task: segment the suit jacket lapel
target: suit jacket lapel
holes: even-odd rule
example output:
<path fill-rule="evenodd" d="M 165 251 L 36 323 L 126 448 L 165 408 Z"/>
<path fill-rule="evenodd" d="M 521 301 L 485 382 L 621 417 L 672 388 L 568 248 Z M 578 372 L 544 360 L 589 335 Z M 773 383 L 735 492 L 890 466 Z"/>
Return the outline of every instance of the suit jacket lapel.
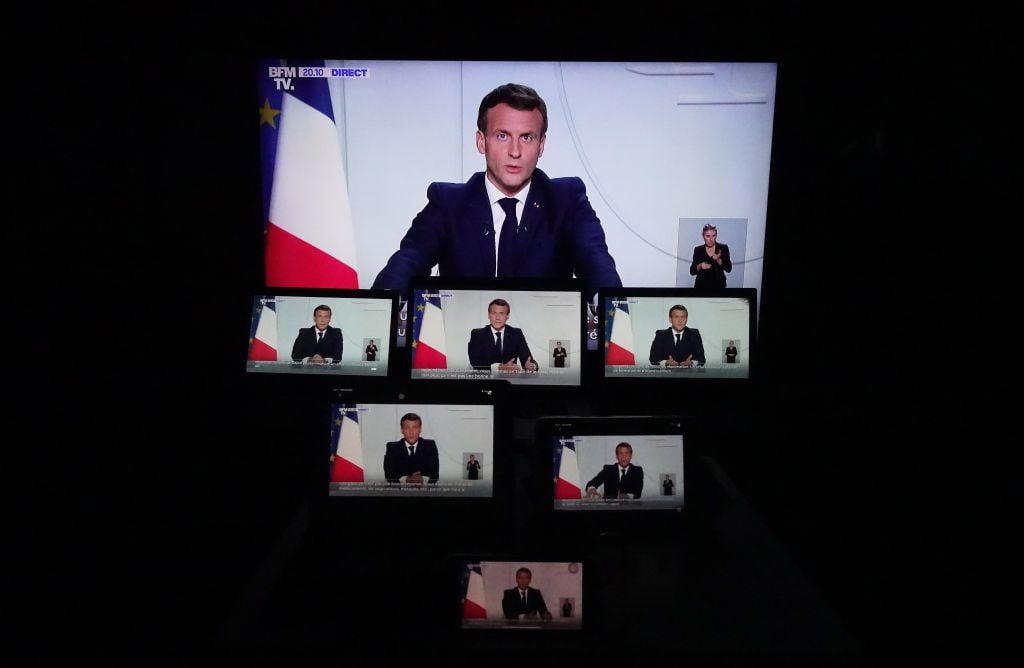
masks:
<path fill-rule="evenodd" d="M 479 276 L 492 277 L 496 276 L 496 247 L 493 215 L 484 180 L 485 176 L 480 172 L 471 182 L 472 186 L 464 212 L 465 216 L 464 220 L 469 224 L 468 232 L 476 241 L 477 260 L 474 274 Z"/>
<path fill-rule="evenodd" d="M 526 252 L 531 246 L 531 240 L 539 238 L 539 233 L 544 223 L 547 219 L 548 199 L 548 194 L 546 186 L 547 177 L 539 170 L 535 170 L 531 183 L 530 191 L 521 217 L 518 240 L 519 251 Z"/>

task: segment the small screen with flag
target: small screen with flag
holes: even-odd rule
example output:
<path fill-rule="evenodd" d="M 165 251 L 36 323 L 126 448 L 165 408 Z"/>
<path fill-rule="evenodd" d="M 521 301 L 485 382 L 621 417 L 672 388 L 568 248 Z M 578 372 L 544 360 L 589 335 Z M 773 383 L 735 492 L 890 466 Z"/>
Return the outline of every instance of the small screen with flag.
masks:
<path fill-rule="evenodd" d="M 686 417 L 648 416 L 572 416 L 539 418 L 536 425 L 537 466 L 551 473 L 538 481 L 538 494 L 559 516 L 568 517 L 567 513 L 560 512 L 669 510 L 681 512 L 692 486 L 687 484 L 688 474 L 684 449 L 688 431 Z"/>
<path fill-rule="evenodd" d="M 683 434 L 561 434 L 551 436 L 550 446 L 553 457 L 555 509 L 580 511 L 589 510 L 670 509 L 684 507 Z"/>
<path fill-rule="evenodd" d="M 383 291 L 312 291 L 260 294 L 253 297 L 246 368 L 249 373 L 370 376 L 387 377 L 394 355 L 394 322 L 398 298 L 392 293 Z"/>
<path fill-rule="evenodd" d="M 448 281 L 437 279 L 414 284 L 412 304 L 412 379 L 501 379 L 517 385 L 580 386 L 585 346 L 584 314 L 585 306 L 580 290 L 549 288 L 528 289 L 493 285 L 467 288 L 465 281 Z"/>
<path fill-rule="evenodd" d="M 583 629 L 584 605 L 584 563 L 576 561 L 499 560 L 460 560 L 460 593 L 461 627 L 465 629 L 496 629 L 579 630 Z"/>
<path fill-rule="evenodd" d="M 709 293 L 690 289 L 625 289 L 601 294 L 601 335 L 604 345 L 604 377 L 611 379 L 750 379 L 754 352 L 756 291 L 752 289 L 728 289 Z"/>
<path fill-rule="evenodd" d="M 495 420 L 493 405 L 431 403 L 336 403 L 331 406 L 330 438 L 327 459 L 330 471 L 329 495 L 334 496 L 465 498 L 492 498 L 494 493 L 494 482 L 497 476 L 494 444 Z"/>

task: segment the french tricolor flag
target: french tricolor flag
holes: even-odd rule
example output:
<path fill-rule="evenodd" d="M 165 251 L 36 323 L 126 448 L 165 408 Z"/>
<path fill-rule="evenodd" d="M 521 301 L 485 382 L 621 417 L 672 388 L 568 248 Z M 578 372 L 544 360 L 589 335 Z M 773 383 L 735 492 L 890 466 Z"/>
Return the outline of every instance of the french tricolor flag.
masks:
<path fill-rule="evenodd" d="M 363 454 L 362 450 L 360 426 L 358 420 L 358 413 L 355 406 L 339 406 L 337 412 L 336 417 L 332 424 L 332 455 L 331 482 L 364 482 Z"/>
<path fill-rule="evenodd" d="M 610 333 L 606 348 L 606 365 L 635 365 L 635 360 L 632 325 L 628 305 L 625 301 L 621 301 L 608 311 L 608 326 Z"/>
<path fill-rule="evenodd" d="M 413 362 L 413 369 L 447 369 L 445 328 L 440 297 L 437 293 L 430 294 L 426 291 L 417 291 L 414 317 Z"/>
<path fill-rule="evenodd" d="M 285 287 L 359 288 L 352 217 L 341 147 L 328 86 L 328 79 L 299 77 L 275 78 L 268 76 L 268 66 L 285 66 L 284 61 L 266 61 L 259 75 L 264 82 L 260 102 L 260 125 L 263 153 L 263 182 L 265 213 L 265 260 L 266 284 Z M 287 63 L 297 70 L 304 69 L 299 63 Z M 322 68 L 323 61 L 312 64 Z"/>
<path fill-rule="evenodd" d="M 570 439 L 560 439 L 559 444 L 556 448 L 556 466 L 557 476 L 555 480 L 555 499 L 581 499 L 583 494 L 580 482 L 577 455 L 574 442 Z"/>
<path fill-rule="evenodd" d="M 465 586 L 463 602 L 463 619 L 483 619 L 487 618 L 484 584 L 480 564 L 467 564 L 464 579 Z"/>
<path fill-rule="evenodd" d="M 278 361 L 277 346 L 277 322 L 275 304 L 273 299 L 257 298 L 254 305 L 254 309 L 248 359 L 254 361 Z"/>

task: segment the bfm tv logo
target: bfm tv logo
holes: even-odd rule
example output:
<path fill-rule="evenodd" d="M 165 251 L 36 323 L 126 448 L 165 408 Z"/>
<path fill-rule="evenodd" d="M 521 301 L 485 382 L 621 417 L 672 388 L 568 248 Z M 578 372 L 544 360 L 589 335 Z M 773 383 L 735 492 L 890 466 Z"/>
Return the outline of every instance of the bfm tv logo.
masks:
<path fill-rule="evenodd" d="M 274 82 L 277 90 L 290 91 L 295 90 L 292 82 L 294 78 L 369 78 L 369 68 L 340 68 L 281 66 L 269 66 L 268 75 Z"/>

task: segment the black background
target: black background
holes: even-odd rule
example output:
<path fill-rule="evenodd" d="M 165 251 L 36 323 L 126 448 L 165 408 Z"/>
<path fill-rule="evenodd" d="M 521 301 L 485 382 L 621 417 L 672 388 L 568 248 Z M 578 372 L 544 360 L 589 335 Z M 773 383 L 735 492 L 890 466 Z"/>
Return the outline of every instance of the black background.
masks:
<path fill-rule="evenodd" d="M 8 279 L 9 423 L 10 557 L 5 587 L 18 614 L 12 634 L 36 652 L 128 651 L 181 657 L 215 647 L 221 629 L 303 501 L 302 457 L 253 427 L 252 389 L 241 372 L 238 332 L 246 317 L 242 294 L 261 282 L 258 149 L 252 62 L 265 55 L 483 59 L 774 60 L 779 69 L 760 326 L 763 374 L 742 408 L 739 434 L 716 445 L 716 459 L 870 657 L 924 656 L 987 664 L 1003 635 L 995 606 L 1005 586 L 1011 444 L 1013 330 L 1009 326 L 1015 258 L 1009 232 L 1019 216 L 1003 204 L 1020 174 L 1010 158 L 1019 144 L 1006 97 L 1018 58 L 1003 17 L 975 8 L 956 17 L 859 4 L 847 14 L 824 13 L 795 1 L 766 7 L 692 10 L 668 4 L 558 12 L 535 6 L 475 7 L 459 25 L 433 8 L 249 8 L 235 13 L 168 8 L 157 14 L 95 12 L 15 21 L 41 37 L 19 62 L 33 64 L 12 86 L 13 212 L 4 231 Z M 292 397 L 270 393 L 258 399 L 286 410 Z"/>

